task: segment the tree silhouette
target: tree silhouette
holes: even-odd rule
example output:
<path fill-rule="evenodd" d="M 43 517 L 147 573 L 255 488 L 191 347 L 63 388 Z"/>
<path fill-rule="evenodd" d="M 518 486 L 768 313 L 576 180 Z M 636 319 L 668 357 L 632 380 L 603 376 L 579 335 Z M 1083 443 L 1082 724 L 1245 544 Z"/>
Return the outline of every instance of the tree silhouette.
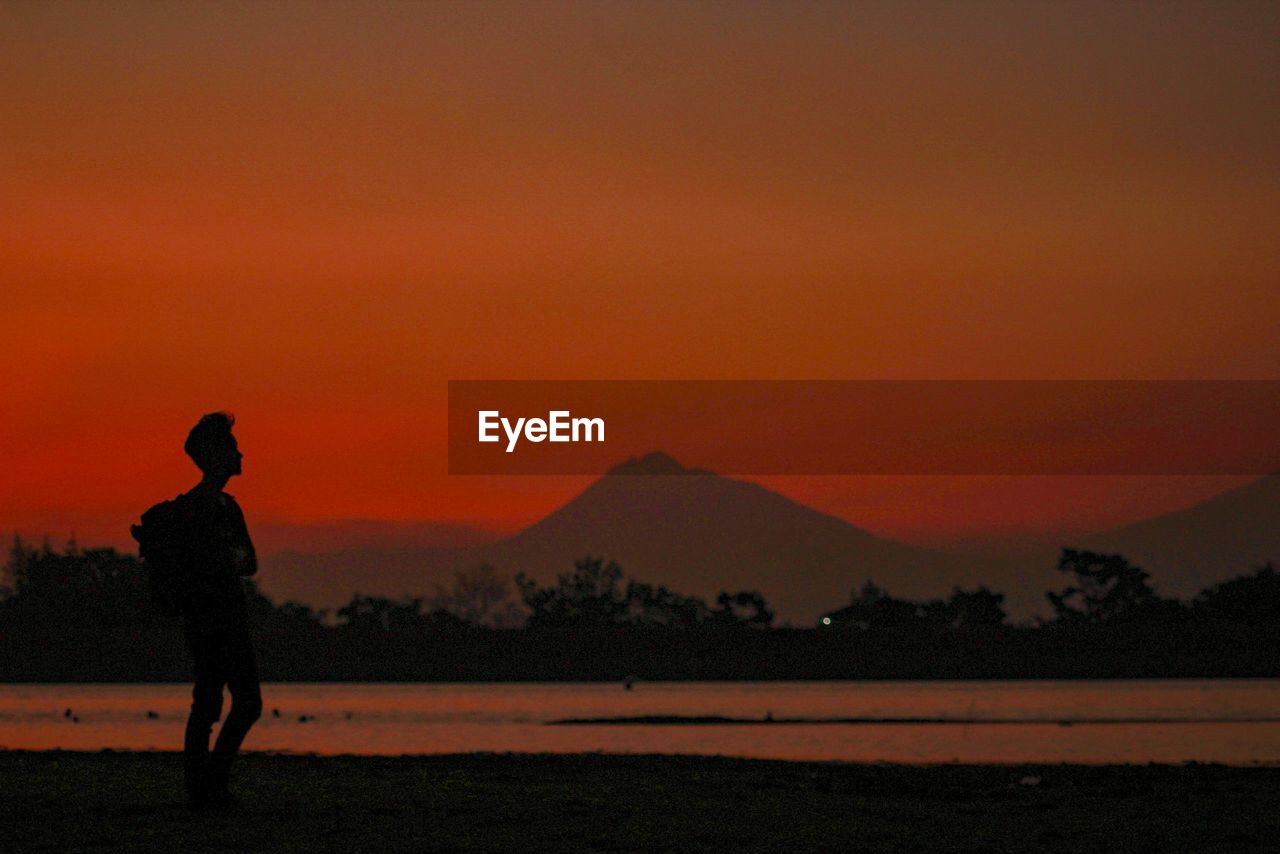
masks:
<path fill-rule="evenodd" d="M 1003 607 L 1004 594 L 992 592 L 983 585 L 972 591 L 955 588 L 947 600 L 933 600 L 926 602 L 921 610 L 921 617 L 929 622 L 957 629 L 980 626 L 992 627 L 1005 624 L 1007 615 Z"/>
<path fill-rule="evenodd" d="M 504 604 L 501 579 L 492 568 L 473 567 L 456 579 L 446 598 L 355 596 L 329 619 L 302 604 L 273 602 L 250 581 L 245 584 L 250 615 L 260 634 L 264 677 L 274 680 L 611 679 L 632 673 L 679 679 L 830 678 L 1025 678 L 1142 676 L 1278 676 L 1280 649 L 1273 627 L 1280 621 L 1280 572 L 1271 564 L 1203 590 L 1188 606 L 1155 594 L 1145 572 L 1122 557 L 1065 549 L 1058 566 L 1070 579 L 1065 589 L 1048 594 L 1057 619 L 1041 625 L 1007 626 L 1002 594 L 983 588 L 953 590 L 948 598 L 920 601 L 895 598 L 870 581 L 855 592 L 849 605 L 826 616 L 852 632 L 772 628 L 773 615 L 760 592 L 724 591 L 710 604 L 659 585 L 626 578 L 619 564 L 588 556 L 545 589 L 521 574 L 518 588 L 531 613 L 526 628 L 476 625 Z M 32 547 L 15 539 L 0 585 L 0 681 L 174 680 L 190 669 L 176 622 L 152 609 L 144 568 L 136 556 L 107 549 Z"/>
<path fill-rule="evenodd" d="M 572 572 L 558 575 L 555 587 L 541 588 L 522 572 L 516 575 L 516 583 L 524 603 L 529 610 L 528 627 L 542 627 L 584 625 L 607 626 L 625 622 L 627 615 L 627 602 L 620 586 L 623 574 L 620 566 L 612 560 L 606 565 L 601 558 L 586 557 L 576 561 Z"/>
<path fill-rule="evenodd" d="M 435 594 L 429 601 L 430 609 L 449 612 L 463 621 L 473 625 L 485 625 L 497 628 L 513 628 L 521 624 L 525 618 L 519 607 L 511 599 L 511 586 L 509 581 L 498 574 L 498 570 L 491 564 L 481 563 L 456 572 L 449 589 L 437 584 Z"/>
<path fill-rule="evenodd" d="M 1280 624 L 1280 576 L 1272 563 L 1267 562 L 1252 574 L 1231 579 L 1202 591 L 1193 601 L 1193 611 L 1201 618 L 1248 625 L 1273 627 Z"/>
<path fill-rule="evenodd" d="M 1063 549 L 1056 569 L 1074 577 L 1074 584 L 1057 593 L 1051 592 L 1046 594 L 1054 610 L 1056 620 L 1065 624 L 1079 623 L 1100 624 L 1128 621 L 1170 618 L 1182 608 L 1176 601 L 1161 599 L 1148 584 L 1149 574 L 1117 554 L 1108 555 L 1083 550 Z"/>
<path fill-rule="evenodd" d="M 687 597 L 672 591 L 662 585 L 653 585 L 632 580 L 628 582 L 625 597 L 628 622 L 635 624 L 671 627 L 691 627 L 703 625 L 713 618 L 713 614 L 701 598 Z"/>
<path fill-rule="evenodd" d="M 771 626 L 774 615 L 761 594 L 754 591 L 741 591 L 734 593 L 722 592 L 716 597 L 717 608 L 715 614 L 719 620 L 754 628 L 767 628 Z"/>
<path fill-rule="evenodd" d="M 630 580 L 623 588 L 623 570 L 616 562 L 587 557 L 575 562 L 574 572 L 559 575 L 554 586 L 543 588 L 522 573 L 517 575 L 516 582 L 529 613 L 527 625 L 532 628 L 546 627 L 643 625 L 673 627 L 690 627 L 706 624 L 769 627 L 774 617 L 762 595 L 754 591 L 722 592 L 717 599 L 717 608 L 711 610 L 702 599 L 680 595 L 664 587 Z"/>
<path fill-rule="evenodd" d="M 849 605 L 826 616 L 833 624 L 865 631 L 907 625 L 916 621 L 921 607 L 917 603 L 893 598 L 873 581 L 867 580 L 862 587 L 851 594 Z"/>

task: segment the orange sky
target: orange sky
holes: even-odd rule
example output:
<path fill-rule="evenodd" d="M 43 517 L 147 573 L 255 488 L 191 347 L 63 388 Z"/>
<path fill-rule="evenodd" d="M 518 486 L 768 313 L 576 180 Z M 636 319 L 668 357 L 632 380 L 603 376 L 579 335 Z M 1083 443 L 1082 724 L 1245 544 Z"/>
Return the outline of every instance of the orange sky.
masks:
<path fill-rule="evenodd" d="M 231 487 L 257 518 L 453 519 L 509 529 L 543 514 L 583 485 L 583 479 L 451 478 L 445 474 L 445 382 L 452 378 L 1280 378 L 1280 12 L 1274 4 L 786 4 L 0 4 L 0 502 L 0 529 L 117 532 L 146 505 L 192 480 L 179 444 L 199 413 L 221 407 L 238 413 L 247 475 Z M 878 530 L 926 539 L 988 531 L 1091 528 L 1187 502 L 1240 479 L 769 478 L 770 486 Z"/>

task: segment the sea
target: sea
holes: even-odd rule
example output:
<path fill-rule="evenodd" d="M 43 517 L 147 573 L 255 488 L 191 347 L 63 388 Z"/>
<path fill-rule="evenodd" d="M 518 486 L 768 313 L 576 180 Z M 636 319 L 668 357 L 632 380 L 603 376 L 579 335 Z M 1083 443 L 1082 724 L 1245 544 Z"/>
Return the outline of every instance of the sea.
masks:
<path fill-rule="evenodd" d="M 771 759 L 914 763 L 1217 763 L 1247 765 L 1280 763 L 1280 680 L 995 681 L 512 683 L 270 683 L 263 686 L 265 712 L 245 742 L 245 750 L 314 754 L 400 755 L 478 752 L 704 754 Z M 179 750 L 190 699 L 190 684 L 0 684 L 0 749 Z"/>

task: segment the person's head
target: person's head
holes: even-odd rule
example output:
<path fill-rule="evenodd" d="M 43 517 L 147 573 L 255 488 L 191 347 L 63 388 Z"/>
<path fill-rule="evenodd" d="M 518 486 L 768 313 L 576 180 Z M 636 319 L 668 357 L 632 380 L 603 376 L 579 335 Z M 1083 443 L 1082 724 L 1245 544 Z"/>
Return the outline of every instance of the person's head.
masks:
<path fill-rule="evenodd" d="M 235 420 L 232 414 L 223 412 L 205 414 L 190 431 L 183 448 L 208 479 L 225 481 L 231 477 L 241 473 L 241 461 L 243 457 L 238 448 L 236 440 L 231 431 Z"/>

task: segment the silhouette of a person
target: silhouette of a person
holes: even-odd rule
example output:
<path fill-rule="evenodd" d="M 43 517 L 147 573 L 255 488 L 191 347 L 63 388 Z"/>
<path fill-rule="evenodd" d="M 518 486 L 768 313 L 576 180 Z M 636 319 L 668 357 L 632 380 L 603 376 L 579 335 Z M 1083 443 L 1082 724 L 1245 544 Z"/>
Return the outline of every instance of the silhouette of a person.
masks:
<path fill-rule="evenodd" d="M 243 456 L 231 431 L 235 417 L 220 412 L 204 415 L 187 436 L 184 449 L 204 474 L 199 484 L 179 497 L 187 525 L 185 584 L 179 608 L 185 637 L 194 661 L 193 699 L 184 737 L 184 779 L 189 802 L 194 809 L 206 806 L 224 807 L 232 804 L 228 787 L 231 765 L 248 731 L 261 714 L 262 702 L 255 654 L 249 632 L 246 600 L 242 578 L 257 573 L 256 554 L 241 510 L 234 498 L 222 490 L 231 477 L 241 474 Z M 232 696 L 231 708 L 210 752 L 209 741 L 213 725 L 221 717 L 224 685 Z"/>

